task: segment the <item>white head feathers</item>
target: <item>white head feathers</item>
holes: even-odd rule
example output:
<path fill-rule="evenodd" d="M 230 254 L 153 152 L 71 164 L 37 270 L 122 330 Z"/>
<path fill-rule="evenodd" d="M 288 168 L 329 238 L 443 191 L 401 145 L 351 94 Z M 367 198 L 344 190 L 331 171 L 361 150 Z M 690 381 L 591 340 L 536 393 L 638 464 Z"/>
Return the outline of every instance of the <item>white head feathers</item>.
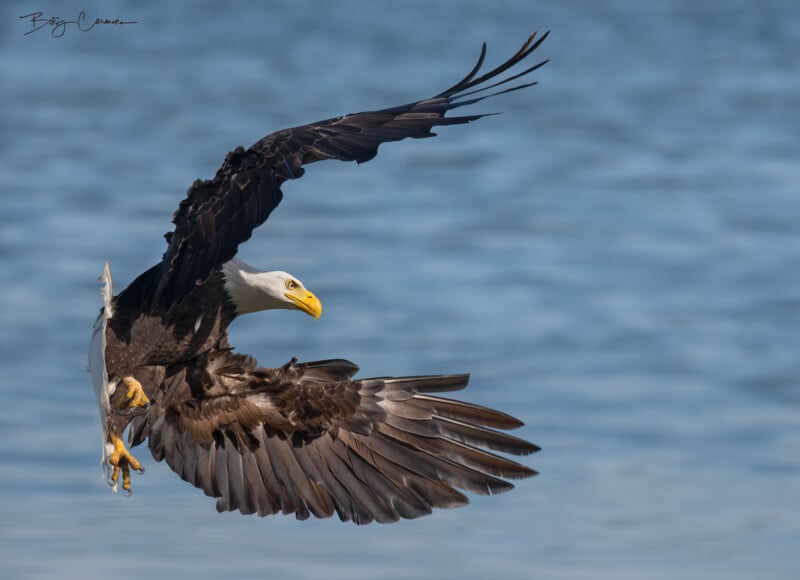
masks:
<path fill-rule="evenodd" d="M 235 258 L 222 265 L 225 287 L 235 305 L 239 315 L 268 309 L 298 309 L 316 318 L 321 314 L 322 306 L 314 294 L 307 290 L 301 282 L 291 274 L 281 271 L 262 272 Z"/>

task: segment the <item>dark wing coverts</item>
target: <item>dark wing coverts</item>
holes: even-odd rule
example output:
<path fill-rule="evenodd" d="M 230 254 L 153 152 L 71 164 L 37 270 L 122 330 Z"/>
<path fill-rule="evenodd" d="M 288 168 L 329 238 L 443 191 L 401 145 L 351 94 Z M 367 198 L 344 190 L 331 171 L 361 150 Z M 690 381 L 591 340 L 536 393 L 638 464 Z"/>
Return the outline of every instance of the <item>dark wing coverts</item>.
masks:
<path fill-rule="evenodd" d="M 534 43 L 535 34 L 508 60 L 493 70 L 476 77 L 484 61 L 487 47 L 484 43 L 478 63 L 463 80 L 432 98 L 392 108 L 349 115 L 280 131 L 269 135 L 246 150 L 240 147 L 228 154 L 223 165 L 212 180 L 196 180 L 174 215 L 175 230 L 166 236 L 169 246 L 163 257 L 161 279 L 157 294 L 160 305 L 166 308 L 179 301 L 198 283 L 202 283 L 220 266 L 235 256 L 239 244 L 249 239 L 254 229 L 265 221 L 282 199 L 281 185 L 285 180 L 299 178 L 304 173 L 302 165 L 325 159 L 364 162 L 374 157 L 380 144 L 385 142 L 433 136 L 431 129 L 435 126 L 466 123 L 484 116 L 479 114 L 444 118 L 446 111 L 477 102 L 490 96 L 531 86 L 534 82 L 517 85 L 487 95 L 475 96 L 480 92 L 497 87 L 526 75 L 548 62 L 540 62 L 514 75 L 488 85 L 484 85 L 531 54 L 547 37 L 547 32 Z"/>

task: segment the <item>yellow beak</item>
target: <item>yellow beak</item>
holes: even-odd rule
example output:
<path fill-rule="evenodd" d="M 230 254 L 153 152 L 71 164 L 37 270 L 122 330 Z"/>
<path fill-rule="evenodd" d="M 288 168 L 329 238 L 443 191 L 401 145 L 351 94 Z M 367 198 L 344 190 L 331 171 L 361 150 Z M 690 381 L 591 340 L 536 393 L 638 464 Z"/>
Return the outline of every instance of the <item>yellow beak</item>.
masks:
<path fill-rule="evenodd" d="M 287 293 L 286 292 L 285 297 L 292 301 L 298 309 L 310 315 L 315 319 L 319 318 L 322 312 L 322 306 L 320 301 L 311 291 L 305 291 L 297 294 Z"/>

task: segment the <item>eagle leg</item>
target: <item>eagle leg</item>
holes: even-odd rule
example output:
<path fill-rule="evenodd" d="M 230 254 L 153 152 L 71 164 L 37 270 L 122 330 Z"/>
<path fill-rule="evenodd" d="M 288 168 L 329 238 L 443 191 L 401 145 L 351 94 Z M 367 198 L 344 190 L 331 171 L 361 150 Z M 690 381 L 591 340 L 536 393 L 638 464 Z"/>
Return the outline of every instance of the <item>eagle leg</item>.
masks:
<path fill-rule="evenodd" d="M 140 463 L 126 448 L 121 438 L 115 434 L 110 434 L 109 439 L 114 449 L 109 456 L 107 461 L 113 468 L 109 484 L 116 487 L 121 471 L 122 475 L 122 487 L 131 496 L 131 477 L 130 473 L 132 469 L 138 473 L 144 473 L 144 470 Z"/>
<path fill-rule="evenodd" d="M 122 379 L 128 389 L 126 395 L 119 404 L 120 411 L 125 412 L 132 412 L 136 407 L 145 408 L 150 405 L 150 400 L 145 393 L 141 383 L 132 376 L 127 376 Z"/>

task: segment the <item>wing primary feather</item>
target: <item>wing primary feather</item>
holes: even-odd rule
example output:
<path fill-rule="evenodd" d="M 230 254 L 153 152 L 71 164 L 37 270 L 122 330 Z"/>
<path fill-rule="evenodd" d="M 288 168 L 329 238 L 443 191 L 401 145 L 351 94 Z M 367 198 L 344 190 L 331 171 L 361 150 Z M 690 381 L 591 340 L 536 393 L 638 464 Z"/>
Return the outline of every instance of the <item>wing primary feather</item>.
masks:
<path fill-rule="evenodd" d="M 297 504 L 302 507 L 299 513 L 304 514 L 306 510 L 317 517 L 324 517 L 332 513 L 332 506 L 330 500 L 318 486 L 300 466 L 291 450 L 292 444 L 290 440 L 279 440 L 273 439 L 270 448 L 271 452 L 278 456 L 274 459 L 282 465 L 281 473 L 286 478 L 284 483 L 297 499 Z"/>
<path fill-rule="evenodd" d="M 439 415 L 459 420 L 464 420 L 479 425 L 501 429 L 512 429 L 520 427 L 523 423 L 511 415 L 482 406 L 446 398 L 420 394 L 414 396 L 407 401 L 409 405 L 416 405 L 433 410 Z"/>
<path fill-rule="evenodd" d="M 362 478 L 365 477 L 361 458 L 357 454 L 353 454 L 349 447 L 345 445 L 341 439 L 337 438 L 332 440 L 330 447 L 331 452 L 340 460 L 339 467 L 345 469 L 339 469 L 338 475 L 346 474 L 355 500 L 362 505 L 367 515 L 367 519 L 358 522 L 354 517 L 354 523 L 367 523 L 374 520 L 384 523 L 392 522 L 398 519 L 396 512 L 379 497 Z"/>
<path fill-rule="evenodd" d="M 466 497 L 447 483 L 429 478 L 397 462 L 392 461 L 362 443 L 361 437 L 356 434 L 342 433 L 341 439 L 350 449 L 382 474 L 398 493 L 392 503 L 399 514 L 404 518 L 416 518 L 431 513 L 433 507 L 452 507 L 468 503 Z"/>
<path fill-rule="evenodd" d="M 510 483 L 479 472 L 473 469 L 455 464 L 447 459 L 432 456 L 425 452 L 421 452 L 408 437 L 404 436 L 385 424 L 377 424 L 375 433 L 381 436 L 373 435 L 369 437 L 354 435 L 366 448 L 403 467 L 427 479 L 447 481 L 451 485 L 470 491 L 484 495 L 514 488 Z"/>
<path fill-rule="evenodd" d="M 299 467 L 309 480 L 309 484 L 313 495 L 313 504 L 314 510 L 311 512 L 317 517 L 330 517 L 334 512 L 336 508 L 335 501 L 333 497 L 333 493 L 326 484 L 326 480 L 324 476 L 313 461 L 309 459 L 308 446 L 291 446 L 289 448 L 293 455 Z"/>
<path fill-rule="evenodd" d="M 326 446 L 323 451 L 323 445 L 329 445 L 330 435 L 326 435 L 316 440 L 304 448 L 304 458 L 314 469 L 320 483 L 324 485 L 334 504 L 334 508 L 339 518 L 343 521 L 350 521 L 355 519 L 362 520 L 367 517 L 346 487 L 342 480 L 337 477 L 334 470 L 331 466 L 331 461 L 338 460 L 329 454 Z M 363 513 L 355 518 L 354 513 Z"/>
<path fill-rule="evenodd" d="M 476 426 L 466 422 L 442 416 L 437 416 L 436 421 L 442 434 L 446 436 L 468 444 L 479 446 L 516 455 L 527 455 L 540 451 L 538 446 L 523 439 L 509 435 L 505 433 L 484 427 Z"/>
<path fill-rule="evenodd" d="M 437 95 L 439 97 L 443 97 L 458 92 L 472 80 L 482 67 L 487 53 L 487 43 L 483 41 L 479 57 L 476 63 L 469 73 L 457 83 Z"/>
<path fill-rule="evenodd" d="M 455 91 L 445 92 L 437 96 L 451 97 L 465 90 L 478 85 L 501 74 L 531 54 L 546 39 L 551 31 L 546 31 L 535 43 L 531 44 L 535 38 L 537 33 L 532 34 L 528 39 L 517 52 L 517 53 L 500 65 L 488 72 L 459 86 Z M 535 66 L 533 70 L 539 67 Z"/>
<path fill-rule="evenodd" d="M 433 127 L 467 123 L 485 116 L 481 114 L 450 117 L 444 116 L 450 110 L 476 103 L 484 99 L 529 87 L 536 83 L 524 83 L 486 94 L 492 89 L 521 78 L 543 66 L 547 61 L 540 62 L 520 72 L 482 87 L 480 85 L 498 77 L 531 54 L 549 36 L 547 32 L 539 37 L 532 35 L 512 57 L 484 74 L 479 74 L 487 55 L 486 43 L 482 45 L 478 61 L 461 81 L 432 98 L 394 107 L 342 116 L 284 130 L 266 136 L 248 149 L 238 148 L 229 154 L 212 180 L 196 180 L 174 214 L 175 230 L 167 235 L 168 247 L 159 266 L 159 281 L 152 298 L 152 305 L 168 312 L 199 284 L 203 284 L 223 264 L 235 256 L 239 246 L 250 238 L 254 229 L 264 222 L 282 199 L 281 184 L 288 179 L 296 179 L 304 173 L 303 165 L 325 159 L 365 162 L 373 158 L 382 143 L 409 138 L 424 138 L 434 136 Z"/>
<path fill-rule="evenodd" d="M 330 475 L 338 484 L 344 492 L 344 502 L 340 507 L 339 517 L 344 521 L 352 521 L 357 524 L 369 523 L 375 519 L 372 511 L 369 507 L 371 491 L 363 489 L 363 485 L 351 472 L 346 462 L 333 450 L 337 443 L 337 438 L 328 436 L 326 440 L 324 449 L 318 447 L 319 458 L 327 468 Z"/>
<path fill-rule="evenodd" d="M 403 440 L 424 452 L 433 456 L 447 458 L 455 463 L 473 468 L 479 471 L 502 477 L 518 478 L 527 477 L 534 475 L 533 470 L 513 461 L 483 450 L 458 440 L 450 439 L 438 432 L 435 426 L 422 426 L 420 422 L 393 417 L 385 422 L 388 426 L 395 430 L 398 438 Z"/>
<path fill-rule="evenodd" d="M 529 87 L 538 84 L 536 81 L 525 83 L 500 91 L 485 96 L 481 99 L 475 100 L 461 101 L 462 98 L 475 94 L 477 94 L 508 83 L 513 81 L 521 77 L 525 76 L 547 64 L 550 60 L 544 60 L 526 69 L 519 73 L 491 84 L 480 88 L 465 92 L 462 92 L 452 98 L 451 103 L 455 103 L 454 107 L 473 103 L 490 97 L 495 96 Z"/>
<path fill-rule="evenodd" d="M 424 496 L 408 486 L 408 481 L 416 476 L 399 465 L 388 461 L 360 445 L 357 438 L 346 432 L 340 432 L 340 439 L 347 448 L 350 464 L 364 483 L 391 509 L 385 522 L 394 521 L 399 517 L 406 518 L 415 518 L 430 513 L 432 504 Z"/>

